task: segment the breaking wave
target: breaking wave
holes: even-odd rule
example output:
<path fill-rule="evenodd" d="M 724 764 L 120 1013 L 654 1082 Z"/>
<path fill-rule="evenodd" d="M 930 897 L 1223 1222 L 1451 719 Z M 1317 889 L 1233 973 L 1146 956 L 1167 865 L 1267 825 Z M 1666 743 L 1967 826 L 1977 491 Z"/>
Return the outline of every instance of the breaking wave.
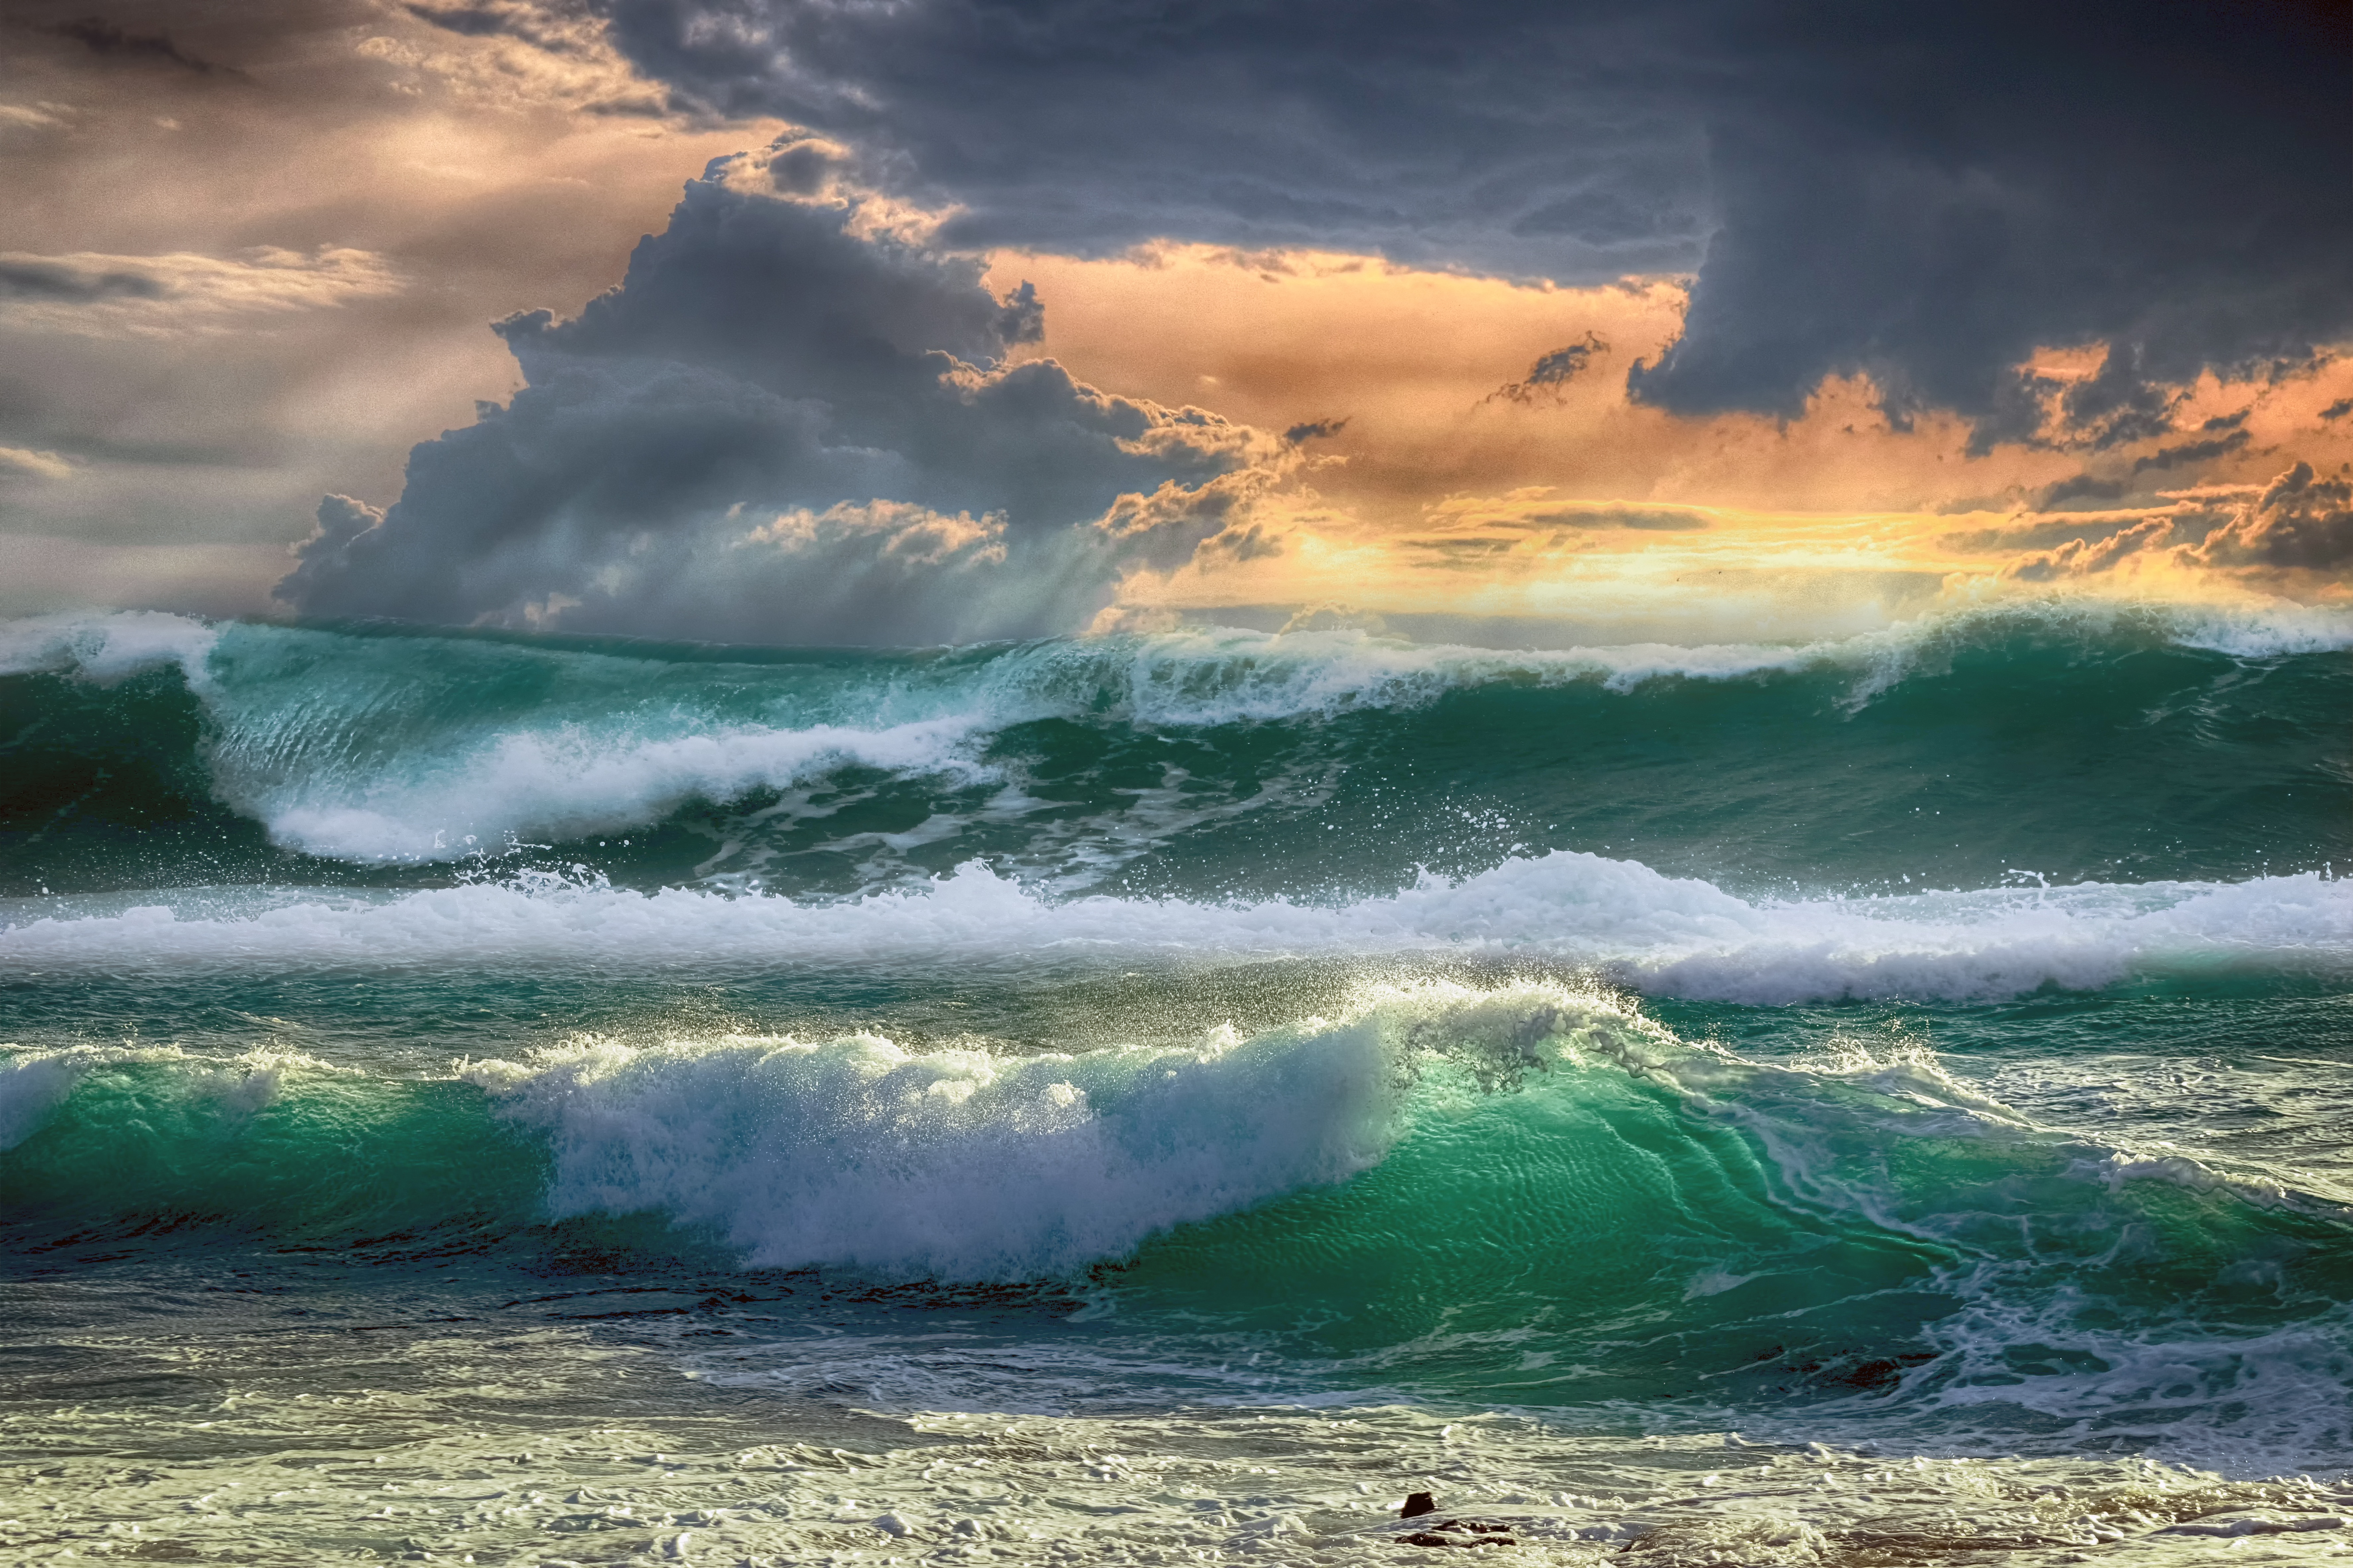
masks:
<path fill-rule="evenodd" d="M 2047 1130 L 1948 1077 L 1926 1051 L 1838 1054 L 1773 1067 L 1683 1039 L 1608 994 L 1537 983 L 1369 986 L 1348 1007 L 1247 1037 L 1218 1029 L 1187 1047 L 1024 1056 L 904 1047 L 876 1035 L 573 1041 L 521 1059 L 460 1063 L 440 1079 L 383 1078 L 282 1053 L 216 1058 L 130 1047 L 10 1053 L 0 1071 L 0 1221 L 14 1239 L 250 1231 L 283 1247 L 452 1256 L 639 1215 L 718 1248 L 739 1268 L 843 1269 L 873 1280 L 1076 1281 L 1136 1333 L 1251 1347 L 1301 1384 L 1441 1388 L 1518 1405 L 1667 1400 L 1761 1417 L 1801 1405 L 1818 1432 L 1851 1405 L 1941 1442 L 2154 1440 L 2187 1422 L 2209 1451 L 2351 1453 L 2343 1397 L 2353 1383 L 2353 1224 L 2338 1206 L 2272 1177 Z"/>
<path fill-rule="evenodd" d="M 532 842 L 568 843 L 658 824 L 691 803 L 732 803 L 859 771 L 1017 801 L 1036 795 L 1038 780 L 997 750 L 1008 730 L 1053 723 L 1149 734 L 1326 723 L 1352 716 L 1391 714 L 1393 725 L 1455 693 L 1590 693 L 1669 704 L 1683 689 L 1769 680 L 1796 693 L 1790 720 L 1835 722 L 1910 681 L 1952 675 L 1957 661 L 2035 655 L 2061 666 L 2101 666 L 2139 652 L 2203 653 L 2233 661 L 2335 655 L 2353 647 L 2353 619 L 2336 612 L 2156 606 L 2052 600 L 1947 614 L 1857 637 L 1798 645 L 1636 645 L 1538 652 L 1419 645 L 1352 630 L 1269 634 L 1218 629 L 897 654 L 797 653 L 220 625 L 150 613 L 16 623 L 0 629 L 0 680 L 67 677 L 85 689 L 71 703 L 48 688 L 27 689 L 20 700 L 75 710 L 47 714 L 47 746 L 106 750 L 109 731 L 151 726 L 160 692 L 139 687 L 110 703 L 103 692 L 159 676 L 185 689 L 202 715 L 194 756 L 156 758 L 159 773 L 193 765 L 208 795 L 261 826 L 281 850 L 359 865 L 458 860 Z M 1553 706 L 1517 714 L 1521 724 L 1590 724 L 1587 710 Z M 1712 713 L 1657 707 L 1659 721 L 1715 723 Z M 1392 731 L 1389 744 L 1413 749 L 1412 731 Z"/>

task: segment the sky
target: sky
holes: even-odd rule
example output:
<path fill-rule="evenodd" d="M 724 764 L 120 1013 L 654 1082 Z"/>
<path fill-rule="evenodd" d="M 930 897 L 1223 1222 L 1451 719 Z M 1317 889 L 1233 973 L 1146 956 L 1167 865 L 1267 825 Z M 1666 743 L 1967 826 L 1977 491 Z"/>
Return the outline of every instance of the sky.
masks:
<path fill-rule="evenodd" d="M 2052 594 L 2305 605 L 2353 603 L 2353 11 L 2329 4 L 1144 4 L 1132 0 L 5 0 L 0 37 L 0 616 L 112 606 L 787 644 L 919 644 L 1223 622 L 1541 641 L 1832 636 L 1954 605 Z"/>

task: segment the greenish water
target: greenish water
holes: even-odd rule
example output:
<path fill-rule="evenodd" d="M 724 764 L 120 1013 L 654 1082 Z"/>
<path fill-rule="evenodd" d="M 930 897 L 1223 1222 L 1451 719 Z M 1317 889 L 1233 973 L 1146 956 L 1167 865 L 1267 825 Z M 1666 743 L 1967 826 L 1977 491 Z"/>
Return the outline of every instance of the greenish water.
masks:
<path fill-rule="evenodd" d="M 1957 616 L 1816 647 L 1642 647 L 1534 653 L 1225 631 L 930 652 L 818 655 L 111 617 L 5 627 L 0 652 L 0 1277 L 16 1376 L 62 1408 L 181 1410 L 144 1358 L 156 1335 L 242 1367 L 267 1343 L 342 1387 L 364 1332 L 426 1334 L 457 1365 L 522 1332 L 552 1422 L 617 1355 L 669 1370 L 647 1420 L 774 1415 L 796 1431 L 926 1412 L 1032 1413 L 1062 1422 L 1369 1421 L 1533 1420 L 1556 1442 L 1737 1429 L 1776 1451 L 2016 1457 L 2022 1467 L 2181 1463 L 2242 1478 L 2353 1467 L 2353 1191 L 2344 1135 L 2352 1057 L 2353 636 L 2326 618 L 2042 606 Z M 247 1454 L 335 1444 L 298 1421 Z M 541 1560 L 487 1527 L 467 1548 Z"/>

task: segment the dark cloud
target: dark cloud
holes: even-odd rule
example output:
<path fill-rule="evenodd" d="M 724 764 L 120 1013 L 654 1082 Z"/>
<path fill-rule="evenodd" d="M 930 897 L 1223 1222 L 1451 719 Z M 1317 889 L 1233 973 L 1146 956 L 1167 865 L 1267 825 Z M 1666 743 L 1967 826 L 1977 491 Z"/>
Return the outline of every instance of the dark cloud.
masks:
<path fill-rule="evenodd" d="M 1506 384 L 1489 397 L 1522 403 L 1533 402 L 1549 391 L 1556 391 L 1588 368 L 1595 355 L 1607 353 L 1609 344 L 1597 334 L 1588 331 L 1584 339 L 1541 355 L 1524 379 Z"/>
<path fill-rule="evenodd" d="M 121 299 L 160 300 L 169 291 L 161 280 L 146 273 L 125 268 L 92 269 L 47 259 L 0 257 L 0 300 L 24 300 L 67 303 L 82 303 Z"/>
<path fill-rule="evenodd" d="M 2342 82 L 2353 55 L 2353 12 L 2289 0 L 1893 6 L 1857 0 L 1662 0 L 1650 5 L 1379 0 L 1342 7 L 1243 0 L 918 0 L 881 6 L 768 0 L 584 0 L 627 56 L 690 109 L 781 115 L 854 147 L 866 177 L 934 205 L 960 204 L 950 242 L 1101 254 L 1151 237 L 1373 250 L 1404 260 L 1574 281 L 1697 270 L 1685 336 L 1631 378 L 1637 395 L 1675 410 L 1798 412 L 1826 374 L 1868 372 L 1899 421 L 1924 406 L 1959 410 L 1989 442 L 2033 433 L 2042 403 L 2015 369 L 2040 345 L 2122 344 L 2103 428 L 2117 442 L 2162 433 L 2125 384 L 2179 384 L 2203 369 L 2293 359 L 2353 334 L 2353 292 L 2341 260 L 2353 247 L 2353 140 L 2344 134 Z"/>
<path fill-rule="evenodd" d="M 2166 447 L 2135 459 L 2132 469 L 2135 474 L 2154 470 L 2167 471 L 2179 467 L 2200 463 L 2235 452 L 2247 446 L 2252 438 L 2250 433 L 2242 429 L 2236 429 L 2224 436 Z"/>
<path fill-rule="evenodd" d="M 1097 0 L 958 0 L 892 6 L 812 5 L 751 0 L 592 0 L 617 46 L 688 109 L 723 115 L 775 114 L 854 146 L 866 174 L 931 205 L 961 205 L 949 242 L 1103 254 L 1162 236 L 1262 247 L 1296 245 L 1383 252 L 1412 262 L 1469 263 L 1514 275 L 1609 280 L 1630 272 L 1687 272 L 1701 260 L 1707 228 L 1704 127 L 1628 83 L 1671 62 L 1674 27 L 1568 5 L 1549 18 L 1518 8 L 1377 0 L 1346 7 Z"/>
<path fill-rule="evenodd" d="M 1637 385 L 1678 409 L 1755 407 L 1791 414 L 1824 374 L 1861 370 L 1877 378 L 1896 411 L 1940 405 L 1997 426 L 2016 407 L 2017 367 L 2039 345 L 2116 344 L 2105 374 L 2070 395 L 2074 418 L 2105 417 L 2111 444 L 2160 430 L 2146 386 L 2299 353 L 2353 331 L 2353 289 L 2332 259 L 2353 237 L 2353 140 L 2342 135 L 2339 80 L 2353 49 L 2344 23 L 2318 7 L 2259 3 L 2221 6 L 2160 2 L 2147 5 L 1756 7 L 1736 33 L 1749 41 L 1749 91 L 1715 119 L 1714 168 L 1725 221 L 1699 278 L 1684 338 Z"/>
<path fill-rule="evenodd" d="M 2319 417 L 2325 421 L 2333 421 L 2353 413 L 2353 396 L 2337 401 L 2321 410 Z"/>
<path fill-rule="evenodd" d="M 724 159 L 689 188 L 665 232 L 639 244 L 623 282 L 567 321 L 538 310 L 498 323 L 529 384 L 508 403 L 413 451 L 402 497 L 384 513 L 333 497 L 280 596 L 307 614 L 507 624 L 774 643 L 918 643 L 1068 631 L 1103 607 L 1126 571 L 1177 565 L 1232 519 L 1259 437 L 1199 410 L 1172 411 L 1098 393 L 1049 361 L 1008 364 L 1006 350 L 1037 331 L 1042 307 L 1030 289 L 1001 300 L 980 287 L 981 264 L 889 227 L 890 212 L 853 198 L 803 200 L 743 184 L 758 162 Z"/>
<path fill-rule="evenodd" d="M 1282 439 L 1293 445 L 1301 445 L 1309 440 L 1328 438 L 1339 435 L 1350 422 L 1345 416 L 1303 422 L 1285 428 Z"/>
<path fill-rule="evenodd" d="M 2036 510 L 2050 510 L 2076 500 L 2108 501 L 2122 498 L 2131 488 L 2126 480 L 2100 477 L 2085 471 L 2056 482 L 2044 489 L 2034 501 Z"/>
<path fill-rule="evenodd" d="M 768 172 L 776 189 L 784 194 L 810 196 L 820 194 L 829 184 L 848 172 L 853 163 L 844 149 L 813 138 L 801 138 L 783 144 L 768 162 Z"/>
<path fill-rule="evenodd" d="M 58 36 L 79 42 L 96 55 L 130 61 L 148 60 L 170 64 L 200 75 L 239 77 L 243 74 L 184 50 L 166 34 L 135 34 L 105 18 L 90 16 L 61 23 L 48 29 Z"/>
<path fill-rule="evenodd" d="M 2073 446 L 2104 450 L 2170 433 L 2176 412 L 2187 397 L 2183 389 L 2154 381 L 2144 373 L 2142 349 L 2137 343 L 2120 343 L 2111 346 L 2094 374 L 2066 386 L 2058 399 L 2058 439 Z M 2029 375 L 2021 379 L 2029 386 L 2048 385 L 2042 378 Z"/>

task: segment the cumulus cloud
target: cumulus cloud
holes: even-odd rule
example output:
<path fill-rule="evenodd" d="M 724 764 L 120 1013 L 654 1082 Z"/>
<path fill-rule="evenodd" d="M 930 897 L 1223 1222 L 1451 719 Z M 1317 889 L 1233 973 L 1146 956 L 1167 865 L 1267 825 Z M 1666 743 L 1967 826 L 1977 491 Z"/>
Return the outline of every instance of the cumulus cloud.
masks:
<path fill-rule="evenodd" d="M 0 252 L 0 326 L 103 337 L 167 337 L 247 329 L 272 315 L 326 309 L 399 292 L 402 279 L 382 258 L 363 250 L 327 247 L 308 254 L 275 247 L 257 247 L 226 258 L 191 254 L 130 256 L 81 253 L 51 256 Z"/>
<path fill-rule="evenodd" d="M 2319 476 L 2309 462 L 2299 461 L 2264 485 L 2216 492 L 2189 492 L 2170 509 L 2152 513 L 2119 514 L 2100 523 L 2079 520 L 2041 526 L 2077 532 L 2052 546 L 2017 556 L 2002 566 L 2001 576 L 2017 581 L 2042 583 L 2151 565 L 2225 571 L 2290 582 L 2298 576 L 2334 580 L 2353 560 L 2353 478 Z M 2006 536 L 2016 540 L 2038 531 L 2031 526 Z M 1995 542 L 1992 536 L 1978 536 L 1978 546 Z"/>
<path fill-rule="evenodd" d="M 1143 5 L 1134 0 L 916 0 L 888 5 L 807 5 L 793 0 L 580 0 L 626 57 L 690 109 L 777 115 L 839 139 L 869 177 L 933 205 L 956 205 L 955 243 L 1103 254 L 1151 237 L 1375 251 L 1402 260 L 1572 281 L 1697 271 L 1685 334 L 1630 378 L 1639 396 L 1683 413 L 1743 409 L 1795 416 L 1827 375 L 1869 374 L 1899 420 L 1926 406 L 1959 411 L 1989 444 L 2034 430 L 2045 391 L 2016 371 L 2040 345 L 2119 344 L 2113 382 L 2179 385 L 2204 368 L 2292 358 L 2353 333 L 2353 296 L 2341 260 L 2353 243 L 2353 150 L 2341 127 L 2345 36 L 2327 8 L 2277 0 L 2221 8 L 2184 0 L 2055 7 L 2023 0 L 1936 7 L 1719 0 L 1533 7 L 1494 0 L 1382 0 L 1352 6 Z"/>
<path fill-rule="evenodd" d="M 675 204 L 681 184 L 709 159 L 765 137 L 631 115 L 574 112 L 620 97 L 659 106 L 663 94 L 616 58 L 593 18 L 578 24 L 590 49 L 560 55 L 518 39 L 470 37 L 421 22 L 387 0 L 0 0 L 0 99 L 47 123 L 0 111 L 0 251 L 13 252 L 11 297 L 0 304 L 0 447 L 59 454 L 76 475 L 69 482 L 9 481 L 0 501 L 12 550 L 0 587 L 15 611 L 122 598 L 214 613 L 266 614 L 287 542 L 303 536 L 323 490 L 390 500 L 408 448 L 516 385 L 512 359 L 482 323 L 540 302 L 576 305 L 617 279 L 630 247 Z M 237 69 L 244 78 L 100 52 L 48 28 L 96 13 L 132 36 L 167 35 L 183 51 Z M 54 282 L 126 273 L 163 299 L 26 297 L 22 266 Z M 262 246 L 302 258 L 301 268 L 252 267 Z M 175 262 L 185 256 L 236 269 L 227 283 Z M 104 566 L 116 550 L 151 551 L 144 567 Z M 180 563 L 188 595 L 170 598 L 165 560 Z M 337 268 L 337 250 L 375 259 Z"/>
<path fill-rule="evenodd" d="M 2216 565 L 2330 570 L 2353 563 L 2353 482 L 2343 477 L 2318 478 L 2309 463 L 2300 461 L 2270 482 L 2232 521 L 2210 533 L 2193 552 L 2198 560 Z"/>
<path fill-rule="evenodd" d="M 2069 539 L 2051 549 L 2026 554 L 2004 566 L 2002 575 L 2015 582 L 2044 583 L 2108 572 L 2124 561 L 2168 542 L 2176 531 L 2176 521 L 2172 516 L 2149 517 L 2098 537 Z"/>
<path fill-rule="evenodd" d="M 1126 573 L 1176 565 L 1229 524 L 1287 450 L 1280 441 L 1207 413 L 1114 397 L 1077 381 L 1050 359 L 1014 363 L 1008 351 L 1037 335 L 1041 307 L 1032 289 L 990 295 L 979 260 L 938 247 L 920 215 L 856 192 L 778 190 L 766 156 L 720 160 L 688 187 L 665 232 L 640 242 L 623 282 L 566 321 L 539 310 L 498 323 L 528 384 L 506 405 L 483 404 L 477 423 L 416 447 L 401 498 L 384 512 L 333 496 L 278 595 L 306 614 L 515 625 L 769 643 L 918 643 L 1073 630 L 1107 605 Z"/>

